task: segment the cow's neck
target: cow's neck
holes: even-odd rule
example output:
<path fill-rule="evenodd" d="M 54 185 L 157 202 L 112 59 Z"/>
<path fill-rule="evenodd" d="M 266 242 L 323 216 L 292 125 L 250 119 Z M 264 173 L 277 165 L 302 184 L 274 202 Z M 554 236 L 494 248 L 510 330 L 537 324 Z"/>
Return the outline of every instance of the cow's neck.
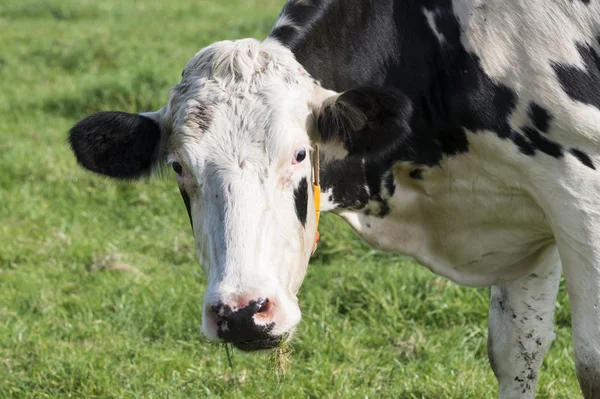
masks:
<path fill-rule="evenodd" d="M 425 15 L 427 2 L 420 0 L 397 1 L 393 0 L 303 0 L 289 0 L 269 36 L 292 50 L 298 60 L 312 76 L 326 88 L 340 92 L 360 86 L 381 85 L 396 87 L 412 98 L 438 96 L 430 92 L 440 77 L 439 69 L 450 69 L 456 61 L 452 47 L 441 50 L 439 39 L 433 32 Z M 452 31 L 450 35 L 461 35 L 454 21 L 439 20 Z M 451 0 L 439 0 L 435 6 L 441 8 L 452 8 Z"/>
<path fill-rule="evenodd" d="M 394 63 L 398 53 L 398 40 L 389 32 L 395 32 L 394 9 L 394 0 L 375 0 L 371 1 L 355 0 L 322 0 L 298 1 L 290 0 L 284 8 L 270 36 L 292 50 L 298 60 L 314 78 L 321 82 L 324 87 L 341 92 L 353 87 L 364 85 L 381 85 L 386 83 L 389 67 Z"/>
<path fill-rule="evenodd" d="M 393 195 L 394 185 L 392 166 L 399 161 L 414 165 L 408 172 L 411 180 L 420 180 L 422 169 L 439 165 L 443 159 L 468 151 L 466 131 L 491 130 L 503 138 L 511 135 L 510 127 L 506 121 L 514 106 L 514 93 L 490 79 L 481 69 L 479 58 L 463 47 L 458 19 L 452 12 L 452 1 L 438 0 L 434 8 L 428 9 L 429 2 L 421 0 L 396 1 L 392 0 L 318 0 L 303 1 L 289 0 L 270 36 L 292 50 L 298 60 L 325 88 L 340 92 L 361 86 L 378 85 L 396 88 L 410 99 L 413 107 L 413 115 L 410 125 L 411 130 L 405 146 L 385 156 L 358 157 L 339 160 L 325 160 L 322 164 L 323 187 L 326 193 L 325 200 L 331 197 L 334 201 L 325 204 L 330 208 L 348 209 L 383 215 L 387 212 L 385 197 Z M 502 114 L 488 120 L 478 116 L 490 114 L 486 110 L 499 108 L 492 102 L 499 98 L 503 99 Z M 478 98 L 475 103 L 468 98 Z"/>
<path fill-rule="evenodd" d="M 387 211 L 384 198 L 393 193 L 393 180 L 391 169 L 394 162 L 406 160 L 418 165 L 432 166 L 438 163 L 442 153 L 459 153 L 460 149 L 439 148 L 439 143 L 464 143 L 455 136 L 462 133 L 452 128 L 453 122 L 440 129 L 437 122 L 449 114 L 448 105 L 451 97 L 456 98 L 447 87 L 447 81 L 460 64 L 459 54 L 450 45 L 443 49 L 424 16 L 424 2 L 420 0 L 395 1 L 391 0 L 343 0 L 303 1 L 289 0 L 270 36 L 292 50 L 298 60 L 312 76 L 326 88 L 340 92 L 361 86 L 375 85 L 393 87 L 403 92 L 413 103 L 414 117 L 411 126 L 414 131 L 407 154 L 400 153 L 390 154 L 384 158 L 377 157 L 324 161 L 322 165 L 323 188 L 332 194 L 325 197 L 325 202 L 330 197 L 336 201 L 325 206 L 343 208 L 383 214 Z M 451 27 L 453 22 L 457 29 L 449 29 L 449 36 L 460 35 L 457 21 L 445 21 Z M 423 159 L 410 159 L 410 154 L 419 154 Z M 418 178 L 419 170 L 415 167 L 414 175 Z M 457 36 L 447 40 L 460 40 Z M 447 141 L 438 135 L 449 137 Z"/>

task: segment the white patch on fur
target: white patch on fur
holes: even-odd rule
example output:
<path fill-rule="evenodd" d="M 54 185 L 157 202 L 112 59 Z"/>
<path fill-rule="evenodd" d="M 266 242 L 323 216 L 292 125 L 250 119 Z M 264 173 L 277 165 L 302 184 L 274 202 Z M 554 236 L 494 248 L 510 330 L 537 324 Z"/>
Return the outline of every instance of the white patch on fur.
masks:
<path fill-rule="evenodd" d="M 348 155 L 348 151 L 344 149 L 343 145 L 340 143 L 330 141 L 328 142 L 319 144 L 321 149 L 322 149 L 322 153 L 324 157 L 325 163 L 335 159 L 344 159 Z"/>
<path fill-rule="evenodd" d="M 287 15 L 283 14 L 276 22 L 273 28 L 273 30 L 275 30 L 282 27 L 292 27 L 298 30 L 300 28 L 299 27 L 295 25 L 294 21 L 290 19 Z"/>
<path fill-rule="evenodd" d="M 445 38 L 443 34 L 437 29 L 437 26 L 435 21 L 435 17 L 439 10 L 435 10 L 431 11 L 426 9 L 427 8 L 423 8 L 423 12 L 432 31 L 437 38 L 440 43 L 444 43 L 446 39 Z"/>

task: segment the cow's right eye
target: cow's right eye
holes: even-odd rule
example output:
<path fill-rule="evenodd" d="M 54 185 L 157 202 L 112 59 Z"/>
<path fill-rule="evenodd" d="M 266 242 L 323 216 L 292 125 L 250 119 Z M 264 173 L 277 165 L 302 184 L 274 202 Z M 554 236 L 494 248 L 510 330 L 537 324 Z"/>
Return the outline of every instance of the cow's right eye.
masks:
<path fill-rule="evenodd" d="M 183 174 L 183 170 L 182 165 L 178 162 L 174 162 L 171 164 L 173 169 L 177 175 L 182 176 Z"/>
<path fill-rule="evenodd" d="M 295 151 L 293 161 L 292 159 L 292 164 L 296 165 L 302 162 L 306 159 L 307 153 L 306 149 L 304 148 L 298 149 L 300 150 Z"/>

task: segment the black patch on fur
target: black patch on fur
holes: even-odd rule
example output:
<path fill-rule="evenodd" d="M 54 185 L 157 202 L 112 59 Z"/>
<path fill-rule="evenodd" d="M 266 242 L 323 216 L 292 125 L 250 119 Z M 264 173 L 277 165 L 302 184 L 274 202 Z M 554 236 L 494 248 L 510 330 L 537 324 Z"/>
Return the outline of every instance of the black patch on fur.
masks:
<path fill-rule="evenodd" d="M 296 213 L 299 220 L 304 227 L 307 219 L 308 205 L 308 188 L 307 177 L 303 177 L 298 186 L 294 191 L 294 196 Z"/>
<path fill-rule="evenodd" d="M 585 153 L 577 149 L 573 148 L 569 152 L 574 156 L 584 165 L 594 170 L 596 170 L 595 166 L 593 162 L 589 156 Z"/>
<path fill-rule="evenodd" d="M 100 112 L 87 117 L 76 124 L 69 132 L 68 140 L 79 164 L 91 171 L 110 177 L 125 179 L 133 179 L 150 174 L 159 157 L 159 150 L 161 139 L 161 130 L 159 124 L 154 120 L 144 116 L 120 112 Z"/>
<path fill-rule="evenodd" d="M 412 170 L 409 174 L 410 178 L 417 180 L 423 180 L 423 175 L 422 177 L 423 171 L 423 169 L 419 168 Z"/>
<path fill-rule="evenodd" d="M 547 133 L 549 129 L 552 117 L 548 110 L 547 110 L 536 103 L 532 102 L 529 109 L 528 114 L 536 129 L 543 133 Z"/>
<path fill-rule="evenodd" d="M 294 52 L 297 58 L 312 76 L 323 82 L 325 87 L 341 92 L 361 85 L 383 85 L 386 76 L 384 65 L 387 60 L 392 61 L 398 51 L 394 15 L 395 2 L 391 0 L 375 0 L 367 2 L 360 0 L 307 0 L 303 1 L 288 1 L 281 14 L 293 21 L 298 28 L 291 34 L 286 34 L 283 41 L 277 27 L 270 36 L 277 38 Z"/>
<path fill-rule="evenodd" d="M 190 198 L 186 191 L 180 187 L 179 190 L 185 205 L 188 215 L 191 226 L 193 232 L 193 221 L 191 213 L 191 205 Z"/>
<path fill-rule="evenodd" d="M 393 197 L 394 194 L 396 189 L 396 186 L 393 173 L 391 170 L 386 176 L 385 179 L 385 185 L 389 197 Z"/>
<path fill-rule="evenodd" d="M 384 199 L 384 189 L 386 189 L 386 180 L 381 178 L 386 174 L 386 170 L 379 170 L 375 164 L 374 166 L 366 170 L 366 182 L 369 189 L 369 199 L 378 203 L 379 207 L 376 216 L 382 218 L 390 213 L 390 208 L 386 199 Z"/>
<path fill-rule="evenodd" d="M 335 102 L 324 106 L 322 111 L 318 117 L 318 128 L 324 142 L 331 141 L 341 141 L 345 149 L 353 155 L 362 155 L 375 153 L 383 151 L 392 151 L 403 143 L 410 132 L 409 123 L 411 115 L 411 104 L 407 97 L 397 90 L 379 87 L 363 87 L 350 90 L 339 96 Z"/>
<path fill-rule="evenodd" d="M 563 158 L 563 153 L 562 146 L 548 139 L 544 136 L 537 130 L 533 128 L 529 127 L 524 127 L 523 131 L 525 135 L 529 140 L 534 149 L 556 158 Z"/>
<path fill-rule="evenodd" d="M 518 147 L 520 152 L 526 155 L 532 156 L 535 155 L 536 151 L 531 142 L 527 140 L 524 136 L 519 134 L 515 134 L 514 138 L 513 136 L 513 141 L 517 147 Z"/>
<path fill-rule="evenodd" d="M 323 154 L 321 154 L 321 184 L 324 190 L 331 190 L 333 198 L 329 200 L 335 202 L 339 207 L 349 209 L 361 209 L 367 205 L 370 197 L 366 189 L 366 185 L 367 181 L 365 171 L 363 167 L 362 159 L 358 157 L 350 157 L 343 160 L 334 160 L 324 164 Z"/>
<path fill-rule="evenodd" d="M 535 155 L 536 151 L 540 151 L 555 158 L 563 158 L 563 146 L 549 139 L 548 136 L 540 133 L 548 133 L 548 132 L 552 118 L 551 114 L 545 108 L 534 102 L 529 105 L 528 115 L 534 127 L 528 126 L 523 127 L 522 130 L 528 140 L 526 155 Z"/>
<path fill-rule="evenodd" d="M 600 109 L 600 90 L 597 89 L 600 87 L 600 58 L 595 50 L 591 45 L 577 42 L 576 46 L 585 66 L 584 69 L 560 62 L 553 62 L 552 66 L 563 89 L 573 100 L 596 107 Z"/>

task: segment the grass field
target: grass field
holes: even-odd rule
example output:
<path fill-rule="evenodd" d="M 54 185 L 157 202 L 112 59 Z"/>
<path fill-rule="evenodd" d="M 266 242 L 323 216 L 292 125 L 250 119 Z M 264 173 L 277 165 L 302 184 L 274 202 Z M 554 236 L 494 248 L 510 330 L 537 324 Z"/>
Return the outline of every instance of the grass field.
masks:
<path fill-rule="evenodd" d="M 235 352 L 231 369 L 224 349 L 204 342 L 199 329 L 205 280 L 196 259 L 187 216 L 172 176 L 130 184 L 112 182 L 81 171 L 65 144 L 65 133 L 74 122 L 88 113 L 103 110 L 144 111 L 159 109 L 168 99 L 168 88 L 178 82 L 182 68 L 196 51 L 214 41 L 252 36 L 264 38 L 284 1 L 256 0 L 97 1 L 87 0 L 1 0 L 0 5 L 0 327 L 0 398 L 117 398 L 274 398 L 494 398 L 497 394 L 495 378 L 486 362 L 488 291 L 460 288 L 405 259 L 370 250 L 338 219 L 326 215 L 321 229 L 323 238 L 299 297 L 305 316 L 293 345 L 292 365 L 286 376 L 275 375 L 265 355 L 251 356 Z M 565 287 L 562 283 L 556 318 L 557 338 L 543 365 L 538 397 L 572 398 L 580 396 L 572 358 L 569 310 Z"/>

